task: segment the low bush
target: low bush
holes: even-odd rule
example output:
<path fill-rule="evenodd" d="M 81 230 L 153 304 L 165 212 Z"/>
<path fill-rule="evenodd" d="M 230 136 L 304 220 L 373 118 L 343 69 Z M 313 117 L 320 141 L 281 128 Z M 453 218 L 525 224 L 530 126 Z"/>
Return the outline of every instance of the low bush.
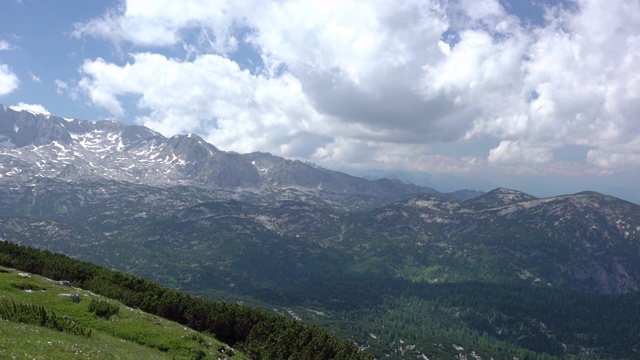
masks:
<path fill-rule="evenodd" d="M 89 305 L 88 310 L 93 313 L 97 316 L 102 317 L 108 319 L 112 316 L 117 314 L 119 311 L 119 306 L 110 302 L 106 300 L 97 300 L 93 299 Z"/>

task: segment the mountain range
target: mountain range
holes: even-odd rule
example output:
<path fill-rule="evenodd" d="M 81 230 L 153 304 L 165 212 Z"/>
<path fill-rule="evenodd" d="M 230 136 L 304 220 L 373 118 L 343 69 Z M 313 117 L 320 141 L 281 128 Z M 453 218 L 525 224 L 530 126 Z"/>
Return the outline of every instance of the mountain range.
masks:
<path fill-rule="evenodd" d="M 241 154 L 221 151 L 195 134 L 179 135 L 167 138 L 145 127 L 125 124 L 116 121 L 106 120 L 96 122 L 64 118 L 25 111 L 16 111 L 0 105 L 0 180 L 22 183 L 38 178 L 53 178 L 68 181 L 85 181 L 89 179 L 104 179 L 144 185 L 165 187 L 182 185 L 217 190 L 229 190 L 240 193 L 276 189 L 300 189 L 329 198 L 334 198 L 344 201 L 362 201 L 374 204 L 386 203 L 413 195 L 426 193 L 437 194 L 436 190 L 385 179 L 371 181 L 297 161 L 289 160 L 266 153 Z"/>
<path fill-rule="evenodd" d="M 60 252 L 111 268 L 126 271 L 184 291 L 217 300 L 242 301 L 275 310 L 292 317 L 321 323 L 361 344 L 378 357 L 415 358 L 421 355 L 448 354 L 467 340 L 466 350 L 455 350 L 456 354 L 492 353 L 494 347 L 506 349 L 499 356 L 522 350 L 553 356 L 596 354 L 631 354 L 638 341 L 634 336 L 620 335 L 623 342 L 615 350 L 608 348 L 601 333 L 570 336 L 562 324 L 553 329 L 544 314 L 517 313 L 483 310 L 473 306 L 486 291 L 504 292 L 501 300 L 509 303 L 525 293 L 574 304 L 576 309 L 586 307 L 580 301 L 601 304 L 601 295 L 625 298 L 636 294 L 640 286 L 640 205 L 590 191 L 541 199 L 515 190 L 500 188 L 484 193 L 470 190 L 448 193 L 389 179 L 369 180 L 264 153 L 240 154 L 222 151 L 192 133 L 167 138 L 147 128 L 110 121 L 84 121 L 14 110 L 0 106 L 0 239 Z M 432 315 L 435 328 L 408 331 L 408 306 Z M 453 292 L 470 302 L 441 304 L 430 296 L 441 291 L 454 300 Z M 446 343 L 447 353 L 431 347 L 435 343 Z M 564 324 L 577 320 L 569 309 L 562 314 L 573 317 Z M 375 321 L 394 314 L 384 325 Z M 399 335 L 412 340 L 412 349 Z"/>

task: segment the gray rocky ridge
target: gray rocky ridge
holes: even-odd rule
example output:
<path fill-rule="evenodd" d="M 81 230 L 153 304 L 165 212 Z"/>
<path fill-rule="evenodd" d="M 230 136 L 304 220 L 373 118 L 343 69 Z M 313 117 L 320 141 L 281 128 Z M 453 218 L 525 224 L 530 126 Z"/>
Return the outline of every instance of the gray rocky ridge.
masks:
<path fill-rule="evenodd" d="M 128 125 L 112 120 L 90 121 L 64 118 L 27 111 L 16 111 L 0 105 L 0 181 L 28 182 L 40 177 L 71 181 L 85 181 L 89 179 L 105 179 L 154 186 L 169 186 L 186 185 L 211 189 L 248 190 L 295 188 L 307 191 L 322 192 L 336 196 L 361 196 L 392 200 L 423 193 L 437 194 L 436 190 L 385 179 L 371 181 L 322 168 L 296 160 L 289 160 L 266 153 L 241 154 L 222 151 L 195 134 L 177 135 L 168 138 L 144 126 Z"/>

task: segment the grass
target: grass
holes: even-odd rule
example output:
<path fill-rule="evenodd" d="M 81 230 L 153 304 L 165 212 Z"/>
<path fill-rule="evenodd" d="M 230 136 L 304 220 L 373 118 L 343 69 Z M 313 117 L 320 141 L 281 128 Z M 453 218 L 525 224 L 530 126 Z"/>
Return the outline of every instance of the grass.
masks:
<path fill-rule="evenodd" d="M 208 334 L 200 333 L 168 320 L 126 307 L 120 303 L 80 289 L 62 285 L 56 282 L 34 274 L 27 278 L 19 276 L 19 271 L 0 267 L 0 298 L 15 302 L 43 307 L 59 316 L 69 317 L 79 325 L 91 329 L 91 336 L 87 337 L 65 333 L 39 326 L 0 320 L 0 358 L 17 359 L 214 359 L 227 357 L 231 359 L 246 359 L 243 355 L 236 353 L 233 357 L 221 352 L 226 346 Z M 109 302 L 110 305 L 119 307 L 118 313 L 107 318 L 98 316 L 89 310 L 92 300 Z M 58 294 L 78 294 L 81 302 L 75 303 L 68 298 Z"/>

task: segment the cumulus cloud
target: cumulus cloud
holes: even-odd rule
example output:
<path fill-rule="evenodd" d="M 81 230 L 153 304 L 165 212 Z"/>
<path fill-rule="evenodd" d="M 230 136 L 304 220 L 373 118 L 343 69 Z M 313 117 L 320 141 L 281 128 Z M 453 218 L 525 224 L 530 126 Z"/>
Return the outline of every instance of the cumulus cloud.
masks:
<path fill-rule="evenodd" d="M 497 147 L 490 150 L 489 154 L 488 161 L 494 164 L 503 165 L 512 165 L 522 163 L 540 164 L 549 162 L 554 158 L 549 148 L 539 147 L 521 143 L 518 141 L 506 141 L 501 141 Z"/>
<path fill-rule="evenodd" d="M 7 65 L 0 63 L 0 96 L 5 95 L 12 92 L 18 88 L 19 82 L 18 78 L 11 70 Z"/>
<path fill-rule="evenodd" d="M 73 35 L 77 37 L 88 35 L 108 40 L 115 43 L 128 42 L 138 45 L 156 47 L 175 45 L 182 42 L 181 33 L 186 29 L 195 29 L 200 32 L 198 38 L 201 45 L 206 44 L 218 51 L 234 50 L 236 42 L 235 37 L 228 31 L 233 24 L 234 16 L 230 16 L 230 11 L 242 5 L 235 2 L 228 2 L 224 0 L 194 0 L 186 1 L 158 0 L 151 1 L 145 0 L 127 0 L 107 12 L 103 17 L 94 19 L 84 23 L 77 23 L 74 27 Z M 211 35 L 215 32 L 215 39 L 211 41 Z"/>
<path fill-rule="evenodd" d="M 609 167 L 634 161 L 640 151 L 640 129 L 637 125 L 640 108 L 640 2 L 583 0 L 546 8 L 545 23 L 531 25 L 508 13 L 498 0 L 372 2 L 359 0 L 311 2 L 219 1 L 194 0 L 185 2 L 128 0 L 99 18 L 75 25 L 75 36 L 90 36 L 152 49 L 158 53 L 132 51 L 131 62 L 123 65 L 92 58 L 83 64 L 78 88 L 94 103 L 121 117 L 126 115 L 123 98 L 137 98 L 137 107 L 148 112 L 137 121 L 164 133 L 199 132 L 217 145 L 238 151 L 266 150 L 280 154 L 338 162 L 372 158 L 380 163 L 424 159 L 435 166 L 446 166 L 427 144 L 459 140 L 476 141 L 493 139 L 500 144 L 486 153 L 486 161 L 471 156 L 454 161 L 457 170 L 480 164 L 546 166 L 554 161 L 554 150 L 577 144 L 591 149 L 586 160 L 595 165 Z M 247 71 L 241 64 L 243 51 L 255 51 L 260 62 Z M 166 48 L 185 48 L 187 62 L 158 54 Z M 391 156 L 412 149 L 409 156 Z"/>
<path fill-rule="evenodd" d="M 477 120 L 469 136 L 487 135 L 538 144 L 553 148 L 559 148 L 566 145 L 583 145 L 598 148 L 597 153 L 605 153 L 607 148 L 620 144 L 638 142 L 640 134 L 636 119 L 640 113 L 640 35 L 636 25 L 640 20 L 640 4 L 636 2 L 617 2 L 611 4 L 594 1 L 580 1 L 576 10 L 556 9 L 547 14 L 549 21 L 546 26 L 538 28 L 529 36 L 531 40 L 521 64 L 523 76 L 519 80 L 519 93 L 512 103 L 511 113 L 504 116 L 485 117 Z M 634 151 L 638 153 L 640 148 L 635 147 Z"/>
<path fill-rule="evenodd" d="M 16 111 L 23 111 L 21 110 L 29 111 L 46 115 L 50 115 L 50 112 L 43 106 L 39 104 L 29 104 L 21 102 L 19 104 L 8 106 L 12 109 Z"/>
<path fill-rule="evenodd" d="M 591 163 L 603 168 L 630 167 L 635 168 L 640 167 L 640 154 L 636 153 L 625 153 L 607 152 L 599 150 L 590 150 L 587 154 L 587 160 Z"/>
<path fill-rule="evenodd" d="M 288 154 L 299 152 L 308 154 L 315 149 L 304 149 L 311 145 L 321 146 L 326 140 L 322 135 L 321 117 L 310 105 L 298 81 L 287 73 L 277 77 L 268 77 L 252 74 L 227 58 L 215 54 L 202 55 L 191 61 L 182 61 L 151 53 L 132 54 L 132 61 L 122 66 L 109 63 L 101 59 L 86 61 L 81 70 L 85 77 L 77 84 L 90 98 L 93 103 L 106 109 L 116 115 L 123 115 L 125 111 L 120 99 L 126 96 L 138 97 L 137 107 L 149 110 L 149 115 L 137 118 L 138 122 L 155 129 L 169 136 L 179 133 L 197 132 L 224 149 L 244 152 L 253 151 L 274 145 L 279 147 L 277 152 Z"/>

